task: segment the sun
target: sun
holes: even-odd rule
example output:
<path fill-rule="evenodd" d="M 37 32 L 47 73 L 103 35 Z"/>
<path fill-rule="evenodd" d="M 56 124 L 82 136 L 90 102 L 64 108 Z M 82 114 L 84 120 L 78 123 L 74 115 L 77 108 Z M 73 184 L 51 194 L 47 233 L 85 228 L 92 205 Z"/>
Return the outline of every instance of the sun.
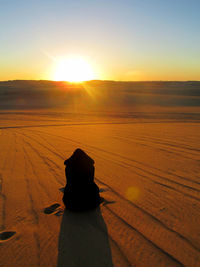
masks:
<path fill-rule="evenodd" d="M 56 81 L 60 81 L 79 82 L 86 81 L 90 80 L 95 79 L 94 71 L 90 65 L 87 61 L 80 57 L 73 56 L 68 58 L 59 60 L 56 65 L 54 77 L 55 82 Z"/>

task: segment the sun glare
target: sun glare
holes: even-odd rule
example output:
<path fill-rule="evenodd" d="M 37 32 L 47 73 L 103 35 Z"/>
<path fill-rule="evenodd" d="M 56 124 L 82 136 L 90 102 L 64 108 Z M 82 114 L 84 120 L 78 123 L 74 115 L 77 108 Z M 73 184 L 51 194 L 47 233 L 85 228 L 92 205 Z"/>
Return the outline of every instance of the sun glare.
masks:
<path fill-rule="evenodd" d="M 57 62 L 54 78 L 55 81 L 63 81 L 76 82 L 80 82 L 94 79 L 95 77 L 93 70 L 89 63 L 80 57 L 69 57 L 71 58 L 63 59 Z"/>

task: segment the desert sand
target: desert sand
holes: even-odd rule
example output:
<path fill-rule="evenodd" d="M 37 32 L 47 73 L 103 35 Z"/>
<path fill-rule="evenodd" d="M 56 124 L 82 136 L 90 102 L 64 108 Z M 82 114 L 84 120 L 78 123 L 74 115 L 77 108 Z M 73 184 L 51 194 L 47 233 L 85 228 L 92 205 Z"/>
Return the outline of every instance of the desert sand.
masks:
<path fill-rule="evenodd" d="M 200 260 L 200 183 L 199 179 L 200 167 L 199 163 L 200 155 L 200 124 L 196 122 L 164 121 L 149 121 L 125 120 L 119 119 L 111 123 L 103 119 L 89 123 L 89 119 L 85 122 L 51 122 L 51 113 L 46 120 L 34 114 L 28 120 L 23 112 L 17 116 L 13 114 L 2 115 L 0 134 L 0 192 L 1 208 L 0 226 L 1 230 L 0 257 L 1 266 L 142 266 L 199 266 Z M 106 201 L 95 211 L 84 213 L 72 213 L 64 211 L 62 200 L 62 189 L 65 185 L 64 166 L 63 162 L 78 147 L 84 149 L 95 161 L 95 172 L 96 182 L 102 190 L 101 195 Z"/>
<path fill-rule="evenodd" d="M 94 81 L 81 85 L 75 85 L 45 81 L 13 81 L 0 83 L 0 219 L 0 267 L 56 266 L 63 267 L 144 266 L 182 266 L 195 267 L 200 266 L 200 150 L 200 99 L 198 82 L 166 82 L 122 83 Z M 66 183 L 64 160 L 70 156 L 76 148 L 81 148 L 95 160 L 95 180 L 100 188 L 104 202 L 94 211 L 83 213 L 66 212 L 62 203 L 63 189 Z"/>

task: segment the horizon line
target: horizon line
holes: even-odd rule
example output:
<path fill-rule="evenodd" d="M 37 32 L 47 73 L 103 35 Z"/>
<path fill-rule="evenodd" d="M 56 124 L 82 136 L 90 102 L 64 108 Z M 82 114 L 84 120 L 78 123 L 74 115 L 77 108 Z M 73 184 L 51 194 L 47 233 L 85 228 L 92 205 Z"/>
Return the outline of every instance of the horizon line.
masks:
<path fill-rule="evenodd" d="M 69 83 L 78 84 L 88 82 L 122 82 L 126 83 L 131 82 L 141 83 L 144 82 L 200 82 L 200 80 L 142 80 L 144 81 L 139 80 L 135 81 L 129 80 L 125 81 L 121 80 L 104 80 L 99 79 L 89 80 L 77 82 L 65 81 L 66 80 L 61 81 L 57 81 L 45 79 L 11 79 L 7 80 L 0 80 L 0 82 L 7 82 L 24 81 L 33 81 L 40 82 L 45 81 L 58 83 L 62 82 Z"/>

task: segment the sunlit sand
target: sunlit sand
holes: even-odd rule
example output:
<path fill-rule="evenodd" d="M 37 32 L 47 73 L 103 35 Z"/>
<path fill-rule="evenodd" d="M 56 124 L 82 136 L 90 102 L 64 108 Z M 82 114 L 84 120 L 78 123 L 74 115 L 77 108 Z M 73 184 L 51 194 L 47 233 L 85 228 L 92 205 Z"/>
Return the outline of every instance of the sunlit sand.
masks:
<path fill-rule="evenodd" d="M 76 113 L 77 110 L 56 109 L 8 110 L 0 110 L 0 231 L 0 261 L 2 266 L 73 266 L 85 260 L 87 266 L 196 266 L 200 261 L 200 237 L 199 232 L 200 210 L 200 184 L 199 180 L 200 138 L 199 109 L 194 107 L 150 107 L 141 106 L 136 110 L 119 112 L 117 106 L 105 109 L 105 105 L 100 113 L 99 108 L 94 112 Z M 82 147 L 95 161 L 95 180 L 100 188 L 101 196 L 108 202 L 100 205 L 100 210 L 82 214 L 65 213 L 62 201 L 62 189 L 65 185 L 64 160 L 69 157 L 77 147 Z M 152 111 L 145 114 L 145 110 Z"/>

